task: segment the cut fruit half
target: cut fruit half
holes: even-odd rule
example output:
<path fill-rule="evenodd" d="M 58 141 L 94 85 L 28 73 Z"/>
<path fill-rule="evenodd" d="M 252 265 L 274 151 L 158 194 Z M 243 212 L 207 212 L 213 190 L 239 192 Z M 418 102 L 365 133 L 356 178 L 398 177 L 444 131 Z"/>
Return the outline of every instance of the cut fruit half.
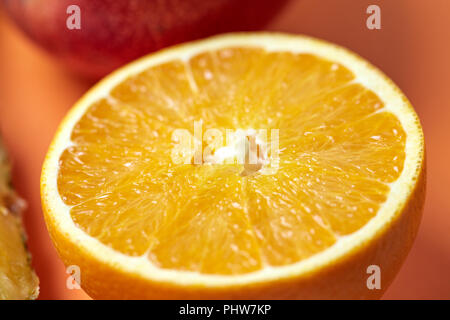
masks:
<path fill-rule="evenodd" d="M 36 299 L 39 293 L 39 280 L 31 266 L 30 255 L 27 250 L 26 243 L 26 236 L 23 229 L 21 215 L 25 205 L 24 201 L 18 197 L 12 189 L 10 177 L 10 167 L 9 162 L 1 141 L 0 142 L 0 300 L 21 300 Z"/>
<path fill-rule="evenodd" d="M 171 48 L 143 58 L 108 76 L 81 99 L 63 121 L 52 143 L 44 164 L 41 181 L 42 200 L 46 221 L 54 243 L 66 264 L 80 266 L 81 286 L 94 298 L 369 298 L 379 297 L 391 282 L 411 246 L 419 225 L 424 197 L 424 139 L 418 118 L 407 99 L 386 76 L 359 57 L 342 48 L 311 38 L 278 34 L 252 33 L 224 35 Z M 267 130 L 269 137 L 246 149 L 243 161 L 210 161 L 231 158 L 234 146 L 227 141 L 210 149 L 210 157 L 204 155 L 208 132 L 226 136 L 227 129 L 235 132 L 242 128 L 248 141 L 257 141 L 252 132 Z M 188 133 L 188 147 L 181 153 L 189 161 L 177 162 L 173 157 L 179 138 L 177 129 Z M 371 264 L 381 269 L 381 289 L 370 290 L 367 281 Z M 257 150 L 255 163 L 250 163 L 250 150 Z"/>

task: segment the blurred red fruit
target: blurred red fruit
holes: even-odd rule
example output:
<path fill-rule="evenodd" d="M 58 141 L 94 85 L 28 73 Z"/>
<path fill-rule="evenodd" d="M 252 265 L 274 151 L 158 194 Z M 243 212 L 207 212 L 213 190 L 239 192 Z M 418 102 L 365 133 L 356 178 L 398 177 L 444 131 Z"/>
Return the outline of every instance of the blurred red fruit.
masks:
<path fill-rule="evenodd" d="M 59 57 L 73 70 L 88 77 L 99 78 L 122 65 L 143 55 L 167 46 L 224 32 L 254 30 L 260 28 L 270 20 L 288 0 L 122 0 L 2 0 L 8 13 L 31 38 Z M 66 9 L 71 5 L 78 5 L 81 11 L 81 29 L 68 30 L 66 23 L 69 16 Z"/>

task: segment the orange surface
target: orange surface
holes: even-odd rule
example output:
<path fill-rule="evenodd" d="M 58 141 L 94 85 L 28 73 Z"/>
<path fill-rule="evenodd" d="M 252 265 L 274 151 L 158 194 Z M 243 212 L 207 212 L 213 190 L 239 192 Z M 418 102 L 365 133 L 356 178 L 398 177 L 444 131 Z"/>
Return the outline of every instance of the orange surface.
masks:
<path fill-rule="evenodd" d="M 450 85 L 450 45 L 448 41 L 450 22 L 443 13 L 450 12 L 450 3 L 446 0 L 437 0 L 430 2 L 419 0 L 374 1 L 330 0 L 318 2 L 313 0 L 301 0 L 292 2 L 268 29 L 308 34 L 343 45 L 358 53 L 379 67 L 399 85 L 414 105 L 422 121 L 426 137 L 428 161 L 428 193 L 422 225 L 416 242 L 402 270 L 384 298 L 450 298 L 450 217 L 450 200 L 448 194 L 450 187 L 450 130 L 448 126 L 450 119 L 449 99 L 446 94 Z M 4 17 L 0 15 L 0 127 L 14 162 L 14 183 L 19 192 L 30 204 L 25 217 L 34 265 L 41 280 L 41 298 L 71 299 L 88 297 L 80 290 L 67 290 L 66 285 L 67 274 L 64 267 L 58 258 L 47 234 L 40 207 L 39 178 L 42 162 L 48 146 L 59 122 L 70 107 L 91 85 L 64 71 L 56 61 L 25 39 Z M 371 3 L 378 3 L 382 11 L 382 30 L 370 31 L 365 26 L 365 9 Z"/>
<path fill-rule="evenodd" d="M 397 180 L 404 167 L 406 134 L 397 118 L 390 112 L 375 112 L 384 106 L 378 96 L 359 84 L 349 84 L 356 79 L 352 72 L 343 66 L 332 69 L 333 63 L 307 54 L 269 52 L 256 48 L 227 48 L 196 55 L 186 62 L 175 60 L 148 69 L 128 79 L 113 89 L 109 100 L 102 97 L 92 105 L 73 129 L 71 139 L 75 144 L 65 150 L 59 160 L 58 189 L 65 204 L 72 207 L 70 211 L 73 221 L 88 234 L 125 255 L 134 256 L 146 255 L 153 264 L 162 268 L 191 271 L 207 274 L 239 274 L 260 270 L 264 265 L 279 266 L 298 262 L 326 249 L 334 244 L 338 237 L 354 233 L 373 218 L 389 192 L 387 184 Z M 191 165 L 193 155 L 188 154 L 188 164 L 172 165 L 172 133 L 177 129 L 192 130 L 193 122 L 199 119 L 204 119 L 203 129 L 280 128 L 280 166 L 275 174 L 250 177 L 242 177 L 243 164 Z M 186 69 L 194 80 L 195 91 L 191 88 Z M 168 101 L 177 107 L 177 113 L 173 112 Z M 345 160 L 352 155 L 352 166 Z M 332 96 L 322 93 L 333 90 Z M 204 78 L 207 70 L 211 78 Z M 296 235 L 285 237 L 288 232 Z"/>

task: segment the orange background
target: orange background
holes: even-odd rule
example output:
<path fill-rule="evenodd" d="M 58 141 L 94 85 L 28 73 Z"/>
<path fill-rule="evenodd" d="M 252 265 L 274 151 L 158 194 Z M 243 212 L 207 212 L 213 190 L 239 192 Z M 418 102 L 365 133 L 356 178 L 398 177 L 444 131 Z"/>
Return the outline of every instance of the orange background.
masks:
<path fill-rule="evenodd" d="M 267 28 L 273 30 L 307 34 L 328 40 L 347 47 L 363 56 L 376 65 L 395 81 L 410 99 L 421 119 L 425 131 L 428 162 L 428 187 L 424 216 L 417 240 L 404 266 L 384 297 L 406 299 L 450 299 L 450 89 L 450 0 L 390 0 L 382 1 L 370 0 L 293 0 Z M 14 185 L 29 204 L 25 219 L 29 239 L 28 244 L 33 256 L 33 264 L 41 280 L 41 299 L 66 299 L 89 298 L 82 290 L 66 290 L 67 275 L 48 237 L 40 206 L 39 185 L 40 169 L 48 146 L 59 122 L 73 104 L 93 84 L 75 77 L 63 69 L 53 58 L 26 39 L 0 12 L 0 127 L 14 164 L 13 175 Z M 367 15 L 365 11 L 369 4 L 377 4 L 381 6 L 382 29 L 370 31 L 364 26 Z"/>

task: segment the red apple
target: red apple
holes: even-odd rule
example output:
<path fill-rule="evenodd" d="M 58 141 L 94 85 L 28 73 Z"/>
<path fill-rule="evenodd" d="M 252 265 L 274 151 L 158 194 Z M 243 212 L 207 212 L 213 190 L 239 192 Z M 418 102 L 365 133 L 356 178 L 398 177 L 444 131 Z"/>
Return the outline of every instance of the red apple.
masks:
<path fill-rule="evenodd" d="M 103 76 L 122 65 L 143 55 L 167 46 L 224 32 L 254 30 L 263 26 L 288 0 L 86 0 L 2 0 L 8 13 L 30 37 L 63 60 L 72 70 L 87 76 L 97 78 Z M 77 5 L 80 9 L 80 29 L 69 29 L 66 22 L 73 12 L 67 13 L 69 5 Z"/>

